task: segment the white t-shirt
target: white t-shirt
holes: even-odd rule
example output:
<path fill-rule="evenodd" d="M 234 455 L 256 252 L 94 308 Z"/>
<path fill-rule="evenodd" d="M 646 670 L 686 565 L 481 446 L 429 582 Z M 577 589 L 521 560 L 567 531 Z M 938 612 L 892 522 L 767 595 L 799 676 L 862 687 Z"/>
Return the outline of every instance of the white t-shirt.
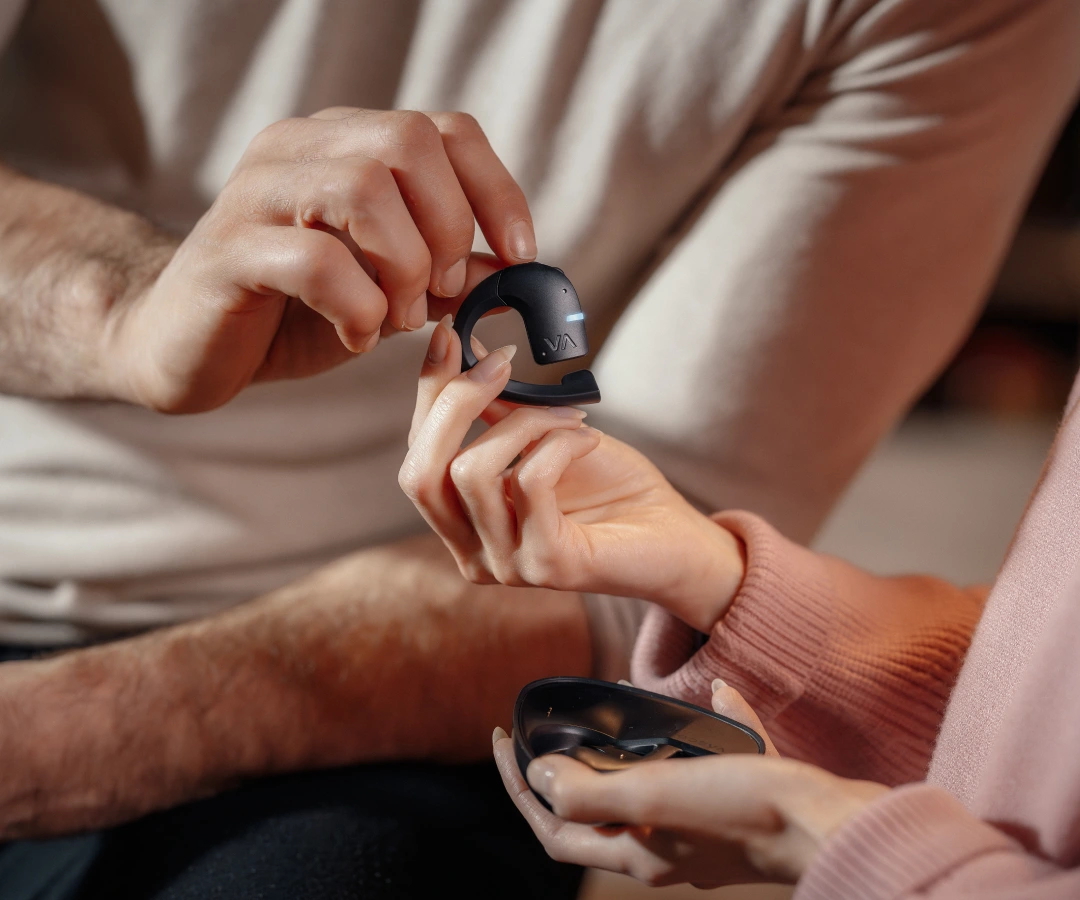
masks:
<path fill-rule="evenodd" d="M 99 0 L 99 4 L 0 1 L 0 159 L 32 175 L 76 187 L 183 231 L 205 210 L 254 134 L 275 120 L 337 105 L 465 110 L 475 115 L 532 203 L 541 260 L 562 267 L 575 283 L 597 337 L 615 323 L 595 368 L 605 399 L 590 420 L 646 449 L 680 487 L 706 506 L 750 506 L 796 538 L 808 538 L 867 452 L 952 349 L 987 289 L 1040 164 L 1080 80 L 1080 5 L 1073 0 L 986 0 L 962 5 L 930 0 L 664 0 L 517 0 L 394 0 Z M 396 485 L 426 333 L 389 339 L 372 355 L 310 380 L 254 386 L 222 410 L 174 419 L 124 405 L 0 397 L 0 642 L 59 643 L 205 616 L 273 588 L 340 554 L 417 530 L 422 524 Z"/>

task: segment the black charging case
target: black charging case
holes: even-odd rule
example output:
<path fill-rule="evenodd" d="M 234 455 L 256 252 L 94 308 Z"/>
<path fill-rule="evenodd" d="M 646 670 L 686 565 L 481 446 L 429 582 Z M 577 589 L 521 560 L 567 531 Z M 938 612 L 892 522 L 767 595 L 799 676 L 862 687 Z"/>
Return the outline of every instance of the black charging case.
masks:
<path fill-rule="evenodd" d="M 525 686 L 518 695 L 513 716 L 513 740 L 516 759 L 523 776 L 532 759 L 550 753 L 568 754 L 600 771 L 616 771 L 650 760 L 734 753 L 764 754 L 766 745 L 760 736 L 751 729 L 722 715 L 672 698 L 630 686 L 585 678 L 557 677 L 535 681 Z"/>

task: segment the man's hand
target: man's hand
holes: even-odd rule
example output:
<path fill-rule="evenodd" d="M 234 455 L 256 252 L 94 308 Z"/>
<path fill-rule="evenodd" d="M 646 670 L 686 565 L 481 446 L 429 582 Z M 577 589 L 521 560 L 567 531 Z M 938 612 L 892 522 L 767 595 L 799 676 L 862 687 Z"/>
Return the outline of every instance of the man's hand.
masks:
<path fill-rule="evenodd" d="M 535 257 L 535 238 L 526 199 L 471 117 L 458 113 L 387 112 L 338 108 L 272 125 L 255 138 L 215 202 L 179 246 L 136 218 L 71 192 L 6 173 L 0 182 L 0 233 L 7 243 L 0 268 L 0 345 L 27 345 L 0 366 L 0 391 L 53 396 L 92 396 L 125 400 L 166 412 L 197 412 L 221 406 L 253 381 L 315 375 L 375 346 L 383 333 L 421 328 L 431 311 L 442 316 L 453 298 L 501 264 L 523 262 Z M 476 220 L 497 257 L 495 263 L 470 258 Z M 47 348 L 66 337 L 71 346 Z"/>
<path fill-rule="evenodd" d="M 149 290 L 128 307 L 114 308 L 112 328 L 117 361 L 125 382 L 117 390 L 145 406 L 175 413 L 217 408 L 254 380 L 300 377 L 318 373 L 376 345 L 384 329 L 416 330 L 428 320 L 428 292 L 439 298 L 454 298 L 464 289 L 476 218 L 499 258 L 506 263 L 527 261 L 536 253 L 527 201 L 473 119 L 465 115 L 330 109 L 309 118 L 277 122 L 255 138 L 223 190 Z"/>
<path fill-rule="evenodd" d="M 556 592 L 472 586 L 460 578 L 450 557 L 433 536 L 351 554 L 293 584 L 223 614 L 187 625 L 41 660 L 0 664 L 0 840 L 50 835 L 108 825 L 218 791 L 242 780 L 262 775 L 360 762 L 405 759 L 451 762 L 480 759 L 488 752 L 490 721 L 506 720 L 521 684 L 550 674 L 589 674 L 589 628 L 578 596 Z"/>
<path fill-rule="evenodd" d="M 511 741 L 501 728 L 492 737 L 495 755 L 506 789 L 551 856 L 562 861 L 627 873 L 654 886 L 688 882 L 704 888 L 739 883 L 796 882 L 831 833 L 888 789 L 883 785 L 843 779 L 808 764 L 779 758 L 755 713 L 734 689 L 720 681 L 714 685 L 713 709 L 750 727 L 766 738 L 767 756 L 735 755 L 647 762 L 619 772 L 600 773 L 569 757 L 553 754 L 535 759 L 528 768 L 528 783 L 520 776 Z M 537 802 L 532 790 L 544 795 L 554 810 L 554 815 Z"/>
<path fill-rule="evenodd" d="M 468 372 L 461 373 L 461 341 L 445 320 L 435 329 L 421 374 L 408 454 L 399 473 L 400 485 L 453 553 L 462 573 L 472 581 L 637 597 L 660 604 L 698 630 L 708 633 L 733 599 L 743 579 L 745 565 L 739 540 L 693 508 L 646 457 L 626 444 L 581 424 L 585 413 L 573 409 L 517 408 L 495 400 L 511 376 L 508 347 L 494 351 Z M 461 445 L 476 418 L 482 417 L 492 426 L 468 446 Z"/>

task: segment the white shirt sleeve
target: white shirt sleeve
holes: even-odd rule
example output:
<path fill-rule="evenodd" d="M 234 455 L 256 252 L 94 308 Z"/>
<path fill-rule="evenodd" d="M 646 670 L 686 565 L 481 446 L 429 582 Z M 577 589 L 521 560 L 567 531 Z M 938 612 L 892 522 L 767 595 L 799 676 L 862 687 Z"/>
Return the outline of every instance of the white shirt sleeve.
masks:
<path fill-rule="evenodd" d="M 982 0 L 975 4 L 912 0 L 807 5 L 823 14 L 806 17 L 805 46 L 789 60 L 804 70 L 792 75 L 790 95 L 762 114 L 736 157 L 724 166 L 696 212 L 614 329 L 596 366 L 605 401 L 590 421 L 648 452 L 677 486 L 707 509 L 745 507 L 763 515 L 795 540 L 807 541 L 867 454 L 950 357 L 979 312 L 1047 152 L 1075 98 L 1080 75 L 1080 4 L 1073 0 Z"/>

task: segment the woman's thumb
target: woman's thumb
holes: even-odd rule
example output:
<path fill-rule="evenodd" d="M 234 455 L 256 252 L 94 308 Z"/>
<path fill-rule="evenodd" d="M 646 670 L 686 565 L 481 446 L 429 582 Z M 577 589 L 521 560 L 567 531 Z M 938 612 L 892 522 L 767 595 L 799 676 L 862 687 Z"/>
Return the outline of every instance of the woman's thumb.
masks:
<path fill-rule="evenodd" d="M 717 678 L 712 683 L 712 705 L 714 712 L 733 720 L 754 730 L 765 741 L 766 755 L 780 756 L 766 732 L 758 716 L 740 693 L 721 679 Z"/>

